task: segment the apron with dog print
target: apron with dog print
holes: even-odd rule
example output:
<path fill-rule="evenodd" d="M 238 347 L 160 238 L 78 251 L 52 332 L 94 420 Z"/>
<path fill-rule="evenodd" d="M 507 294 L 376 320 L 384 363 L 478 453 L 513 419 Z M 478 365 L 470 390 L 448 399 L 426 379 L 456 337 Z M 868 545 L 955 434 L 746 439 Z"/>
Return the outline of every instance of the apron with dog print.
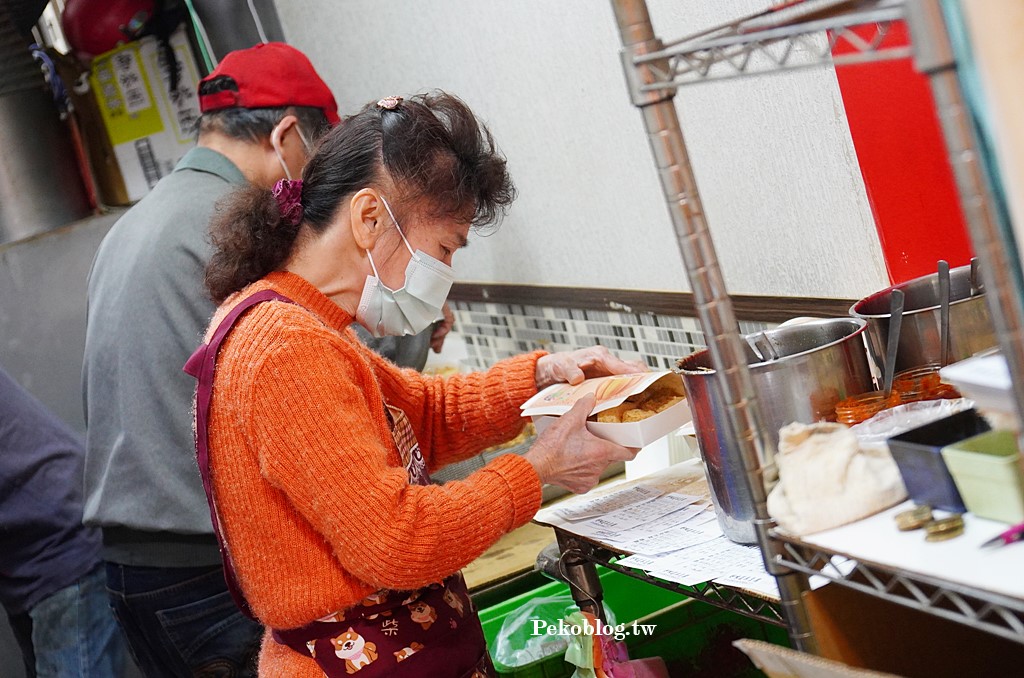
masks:
<path fill-rule="evenodd" d="M 415 591 L 378 591 L 351 608 L 333 613 L 297 629 L 271 631 L 274 640 L 314 660 L 329 678 L 355 675 L 359 678 L 393 678 L 416 677 L 487 678 L 496 674 L 488 654 L 478 615 L 460 571 L 443 580 Z M 220 544 L 228 587 L 241 610 L 249 616 L 253 616 L 240 590 L 223 538 L 213 498 L 209 470 L 207 423 L 211 398 L 216 354 L 231 329 L 245 311 L 263 301 L 276 300 L 295 303 L 282 295 L 269 290 L 255 294 L 238 304 L 222 321 L 207 344 L 200 347 L 185 366 L 185 371 L 197 378 L 196 423 L 197 459 L 210 507 L 214 530 Z M 392 435 L 411 484 L 429 485 L 429 475 L 412 427 L 404 412 L 385 404 Z"/>

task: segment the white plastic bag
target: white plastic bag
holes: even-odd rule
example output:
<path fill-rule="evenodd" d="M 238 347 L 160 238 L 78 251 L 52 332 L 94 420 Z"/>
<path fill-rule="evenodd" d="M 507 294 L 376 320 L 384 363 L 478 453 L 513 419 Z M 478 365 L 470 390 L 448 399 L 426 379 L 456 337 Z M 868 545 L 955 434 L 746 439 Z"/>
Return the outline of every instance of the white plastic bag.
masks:
<path fill-rule="evenodd" d="M 861 446 L 884 443 L 890 438 L 932 422 L 972 408 L 975 404 L 969 399 L 960 398 L 913 402 L 882 411 L 871 418 L 849 428 L 857 437 Z"/>

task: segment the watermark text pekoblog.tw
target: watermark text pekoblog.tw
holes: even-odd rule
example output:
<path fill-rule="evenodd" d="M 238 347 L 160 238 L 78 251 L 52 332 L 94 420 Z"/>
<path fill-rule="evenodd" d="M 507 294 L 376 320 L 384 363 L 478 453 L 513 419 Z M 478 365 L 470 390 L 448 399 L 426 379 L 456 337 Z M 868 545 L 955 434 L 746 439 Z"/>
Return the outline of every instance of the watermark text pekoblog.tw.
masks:
<path fill-rule="evenodd" d="M 624 623 L 611 625 L 598 620 L 595 624 L 586 619 L 583 624 L 569 624 L 563 619 L 556 624 L 540 619 L 531 620 L 533 627 L 532 636 L 545 635 L 599 635 L 612 637 L 616 641 L 623 641 L 628 635 L 639 636 L 650 636 L 655 633 L 656 624 L 640 624 L 636 621 L 628 624 Z"/>

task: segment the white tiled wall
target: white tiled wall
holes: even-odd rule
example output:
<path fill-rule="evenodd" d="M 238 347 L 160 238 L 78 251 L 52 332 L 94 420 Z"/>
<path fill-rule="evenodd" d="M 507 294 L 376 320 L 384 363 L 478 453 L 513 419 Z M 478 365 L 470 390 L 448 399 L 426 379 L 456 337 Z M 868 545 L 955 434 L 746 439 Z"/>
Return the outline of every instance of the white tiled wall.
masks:
<path fill-rule="evenodd" d="M 543 349 L 553 352 L 597 345 L 605 346 L 624 359 L 644 361 L 651 369 L 674 369 L 677 360 L 707 346 L 696 318 L 640 313 L 633 313 L 510 304 L 455 302 L 453 307 L 456 317 L 455 329 L 465 341 L 470 367 L 482 369 L 503 358 L 537 349 Z M 746 334 L 769 328 L 770 324 L 755 322 L 740 322 L 740 330 Z"/>

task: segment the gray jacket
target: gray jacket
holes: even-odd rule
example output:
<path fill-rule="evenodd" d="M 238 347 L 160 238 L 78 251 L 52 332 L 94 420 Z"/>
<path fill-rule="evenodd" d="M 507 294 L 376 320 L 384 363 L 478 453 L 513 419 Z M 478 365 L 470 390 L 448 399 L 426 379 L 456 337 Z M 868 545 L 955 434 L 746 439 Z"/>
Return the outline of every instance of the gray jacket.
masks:
<path fill-rule="evenodd" d="M 195 459 L 192 417 L 194 380 L 181 369 L 199 343 L 215 308 L 203 286 L 204 269 L 212 253 L 207 229 L 216 201 L 246 180 L 238 168 L 223 155 L 202 147 L 191 150 L 171 173 L 114 225 L 99 247 L 88 280 L 88 309 L 83 381 L 87 434 L 84 522 L 104 528 L 104 559 L 127 564 L 164 567 L 210 565 L 220 562 L 206 500 Z"/>

